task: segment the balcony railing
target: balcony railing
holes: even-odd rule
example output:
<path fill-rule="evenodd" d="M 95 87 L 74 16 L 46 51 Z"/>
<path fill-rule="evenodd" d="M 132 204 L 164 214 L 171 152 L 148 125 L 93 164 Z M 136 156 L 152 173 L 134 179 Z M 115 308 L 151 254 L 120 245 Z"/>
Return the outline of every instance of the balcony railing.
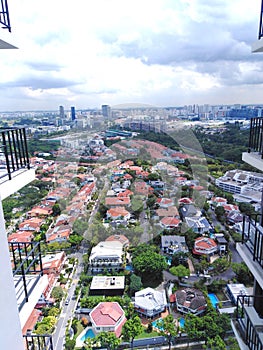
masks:
<path fill-rule="evenodd" d="M 16 172 L 25 169 L 30 169 L 30 165 L 28 153 L 26 134 L 25 128 L 0 128 L 0 180 L 5 179 L 11 180 L 12 176 Z"/>
<path fill-rule="evenodd" d="M 1 0 L 0 7 L 0 22 L 4 27 L 2 28 L 6 28 L 11 32 L 10 20 L 9 17 L 8 5 L 7 0 Z"/>
<path fill-rule="evenodd" d="M 24 335 L 25 346 L 25 350 L 53 350 L 54 348 L 53 349 L 52 337 L 49 335 Z"/>
<path fill-rule="evenodd" d="M 248 152 L 258 152 L 259 156 L 260 154 L 263 159 L 263 118 L 257 118 L 251 118 L 250 123 L 250 128 L 249 145 Z"/>
<path fill-rule="evenodd" d="M 263 36 L 263 0 L 261 2 L 260 20 L 259 25 L 259 30 L 258 39 L 260 40 Z"/>
<path fill-rule="evenodd" d="M 237 298 L 237 307 L 236 318 L 239 328 L 239 330 L 244 341 L 250 350 L 263 350 L 263 320 L 258 314 L 255 308 L 256 303 L 262 305 L 263 301 L 263 296 L 243 295 L 239 295 Z"/>
<path fill-rule="evenodd" d="M 20 311 L 24 305 L 28 300 L 29 296 L 33 290 L 43 274 L 40 244 L 39 242 L 32 242 L 28 243 L 22 242 L 9 242 L 9 247 L 13 265 L 14 267 L 13 273 L 15 285 L 15 288 L 23 291 L 22 295 L 20 295 L 20 301 L 18 307 Z M 29 275 L 33 275 L 34 279 L 29 283 L 28 278 Z M 23 286 L 22 290 L 20 286 Z"/>
<path fill-rule="evenodd" d="M 261 214 L 257 214 L 250 217 L 244 216 L 243 221 L 242 243 L 245 244 L 249 251 L 251 252 L 253 260 L 254 261 L 258 262 L 258 263 L 262 268 L 263 266 L 263 228 L 260 223 L 261 223 L 262 216 Z"/>

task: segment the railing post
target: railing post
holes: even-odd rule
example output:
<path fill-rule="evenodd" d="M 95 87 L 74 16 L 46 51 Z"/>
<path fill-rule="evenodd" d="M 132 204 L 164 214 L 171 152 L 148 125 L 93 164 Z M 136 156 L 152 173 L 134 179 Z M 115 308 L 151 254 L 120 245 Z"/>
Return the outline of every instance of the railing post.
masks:
<path fill-rule="evenodd" d="M 9 161 L 8 155 L 7 146 L 5 135 L 5 134 L 4 130 L 2 133 L 2 137 L 3 147 L 6 163 L 7 171 L 9 180 L 11 180 L 11 173 Z"/>

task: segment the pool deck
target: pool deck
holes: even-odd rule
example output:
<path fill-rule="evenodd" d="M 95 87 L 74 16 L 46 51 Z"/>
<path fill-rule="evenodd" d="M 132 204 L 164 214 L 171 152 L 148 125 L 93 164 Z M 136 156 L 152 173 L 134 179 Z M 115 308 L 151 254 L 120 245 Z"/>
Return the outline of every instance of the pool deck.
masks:
<path fill-rule="evenodd" d="M 91 329 L 92 330 L 94 334 L 96 334 L 93 328 L 94 327 L 89 327 L 91 326 L 87 327 L 79 334 L 79 335 L 76 340 L 76 347 L 81 347 L 85 344 L 84 343 L 81 339 L 85 333 L 86 333 L 88 329 Z"/>
<path fill-rule="evenodd" d="M 151 322 L 158 320 L 156 319 L 164 318 L 169 315 L 169 313 L 167 309 L 166 311 L 161 313 L 161 315 L 157 316 L 156 317 L 152 319 L 148 319 L 143 317 L 141 319 L 142 325 L 145 327 L 147 327 L 150 321 Z"/>

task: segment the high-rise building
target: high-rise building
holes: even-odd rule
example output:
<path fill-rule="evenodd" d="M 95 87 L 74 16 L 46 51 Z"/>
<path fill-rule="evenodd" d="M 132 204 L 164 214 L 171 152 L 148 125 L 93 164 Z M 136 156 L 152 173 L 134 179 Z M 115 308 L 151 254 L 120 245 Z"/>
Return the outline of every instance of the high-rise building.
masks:
<path fill-rule="evenodd" d="M 26 324 L 31 315 L 34 311 L 35 306 L 48 283 L 47 276 L 43 276 L 40 247 L 39 243 L 29 242 L 8 242 L 2 205 L 2 200 L 10 196 L 35 179 L 35 170 L 30 168 L 30 164 L 27 149 L 26 133 L 24 128 L 11 128 L 1 131 L 0 140 L 0 148 L 4 149 L 5 161 L 5 168 L 1 170 L 0 183 L 0 274 L 0 307 L 1 311 L 0 326 L 1 331 L 0 342 L 0 349 L 12 349 L 16 350 L 33 349 L 53 349 L 52 340 L 50 336 L 43 336 L 23 334 L 22 330 L 26 328 Z"/>
<path fill-rule="evenodd" d="M 253 276 L 254 280 L 253 292 L 250 296 L 240 294 L 237 298 L 236 324 L 244 342 L 242 349 L 259 350 L 263 350 L 263 193 L 262 191 L 261 204 L 261 212 L 254 216 L 244 217 L 243 223 L 242 242 L 237 244 L 237 250 Z M 242 161 L 263 172 L 263 118 L 257 116 L 250 119 L 250 131 L 248 152 L 242 153 Z M 252 52 L 263 52 L 263 0 L 261 0 L 261 7 L 260 22 L 258 40 L 252 46 Z"/>
<path fill-rule="evenodd" d="M 111 118 L 111 107 L 108 105 L 102 105 L 102 113 L 103 117 L 108 119 Z"/>
<path fill-rule="evenodd" d="M 248 296 L 240 294 L 237 300 L 237 306 L 236 319 L 239 331 L 247 349 L 254 350 L 263 350 L 263 214 L 263 200 L 261 203 L 261 212 L 255 216 L 248 217 L 244 217 L 243 227 L 242 242 L 237 244 L 237 250 L 245 263 L 254 277 L 254 281 L 253 294 Z M 263 129 L 263 118 L 251 118 L 249 146 L 248 152 L 243 153 L 242 158 L 246 163 L 263 172 L 263 145 L 262 141 Z"/>
<path fill-rule="evenodd" d="M 71 108 L 71 120 L 74 121 L 75 121 L 76 117 L 75 107 L 73 105 Z"/>
<path fill-rule="evenodd" d="M 65 114 L 64 107 L 63 106 L 59 106 L 59 114 L 60 118 L 63 118 L 61 119 L 65 118 Z"/>

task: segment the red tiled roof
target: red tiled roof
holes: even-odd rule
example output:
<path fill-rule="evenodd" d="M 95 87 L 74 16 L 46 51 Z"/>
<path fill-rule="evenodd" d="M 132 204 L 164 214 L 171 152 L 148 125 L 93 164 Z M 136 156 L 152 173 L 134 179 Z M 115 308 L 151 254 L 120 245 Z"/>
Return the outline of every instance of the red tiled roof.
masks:
<path fill-rule="evenodd" d="M 112 208 L 107 211 L 107 214 L 114 218 L 115 217 L 124 216 L 124 217 L 130 213 L 122 207 L 115 207 L 117 208 Z"/>
<path fill-rule="evenodd" d="M 26 331 L 32 331 L 34 328 L 37 322 L 39 317 L 42 313 L 41 311 L 34 309 L 33 310 L 25 324 L 22 330 L 23 335 L 24 335 L 28 332 Z"/>
<path fill-rule="evenodd" d="M 178 226 L 180 222 L 180 220 L 173 217 L 164 217 L 161 221 L 163 225 L 168 226 Z"/>
<path fill-rule="evenodd" d="M 91 311 L 90 315 L 95 323 L 96 327 L 115 326 L 116 324 L 124 314 L 124 312 L 120 306 L 117 302 L 101 302 Z"/>
<path fill-rule="evenodd" d="M 34 236 L 33 237 L 32 231 L 18 231 L 8 236 L 8 242 L 31 242 Z"/>
<path fill-rule="evenodd" d="M 130 198 L 128 197 L 121 197 L 123 198 L 115 197 L 106 197 L 105 200 L 105 204 L 109 206 L 110 205 L 118 205 L 118 206 L 122 205 L 126 205 L 130 204 Z"/>

